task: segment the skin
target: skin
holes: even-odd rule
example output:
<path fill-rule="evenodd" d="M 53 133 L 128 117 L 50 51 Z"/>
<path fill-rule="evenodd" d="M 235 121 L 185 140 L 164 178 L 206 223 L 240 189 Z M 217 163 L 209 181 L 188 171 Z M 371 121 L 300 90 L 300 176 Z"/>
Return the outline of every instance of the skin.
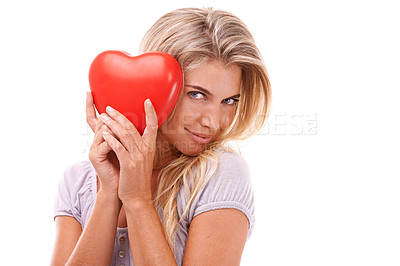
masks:
<path fill-rule="evenodd" d="M 160 140 L 170 144 L 170 151 L 176 149 L 187 155 L 196 155 L 205 149 L 205 145 L 194 141 L 186 129 L 192 132 L 200 133 L 217 137 L 221 130 L 229 126 L 233 119 L 234 115 L 234 106 L 236 103 L 231 97 L 239 94 L 241 78 L 241 69 L 235 65 L 227 67 L 220 61 L 214 61 L 204 65 L 187 74 L 184 90 L 176 107 L 176 113 L 174 118 L 161 126 L 159 134 Z M 197 87 L 205 89 L 213 95 L 208 94 L 203 91 L 198 89 Z M 238 100 L 238 97 L 233 98 Z"/>
<path fill-rule="evenodd" d="M 147 127 L 141 137 L 135 127 L 120 113 L 116 110 L 101 115 L 101 120 L 96 117 L 92 99 L 88 94 L 87 107 L 87 122 L 95 132 L 94 140 L 89 154 L 89 158 L 98 175 L 99 188 L 93 211 L 83 232 L 78 222 L 72 217 L 60 216 L 56 218 L 56 241 L 51 265 L 73 265 L 91 262 L 95 265 L 110 265 L 117 226 L 127 226 L 134 265 L 176 265 L 174 257 L 165 237 L 160 220 L 152 202 L 156 185 L 155 178 L 157 172 L 153 163 L 155 147 L 163 147 L 164 159 L 162 165 L 170 161 L 181 153 L 192 156 L 204 151 L 206 144 L 196 140 L 188 131 L 210 136 L 210 141 L 218 136 L 224 128 L 228 127 L 233 119 L 235 102 L 232 98 L 238 99 L 241 77 L 241 69 L 235 65 L 227 66 L 219 61 L 211 61 L 186 74 L 185 87 L 177 104 L 175 115 L 157 130 L 157 119 L 155 111 L 151 104 L 145 106 Z M 247 234 L 249 224 L 245 214 L 235 209 L 222 209 L 203 213 L 195 217 L 191 224 L 185 251 L 184 265 L 239 265 Z"/>

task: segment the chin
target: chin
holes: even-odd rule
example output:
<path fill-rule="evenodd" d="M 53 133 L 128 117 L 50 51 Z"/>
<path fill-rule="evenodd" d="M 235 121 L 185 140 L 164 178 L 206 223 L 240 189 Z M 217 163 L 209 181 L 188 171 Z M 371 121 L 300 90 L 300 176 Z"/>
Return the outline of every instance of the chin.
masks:
<path fill-rule="evenodd" d="M 191 142 L 181 142 L 179 143 L 175 143 L 175 148 L 177 149 L 185 155 L 190 156 L 196 156 L 202 152 L 206 149 L 206 145 L 202 145 L 197 143 Z"/>

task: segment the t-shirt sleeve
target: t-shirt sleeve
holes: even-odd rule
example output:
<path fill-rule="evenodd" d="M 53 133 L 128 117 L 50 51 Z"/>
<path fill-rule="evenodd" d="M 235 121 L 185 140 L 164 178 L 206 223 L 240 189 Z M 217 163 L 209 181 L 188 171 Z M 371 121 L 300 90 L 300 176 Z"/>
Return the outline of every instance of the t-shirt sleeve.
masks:
<path fill-rule="evenodd" d="M 252 188 L 249 169 L 246 162 L 242 156 L 234 152 L 221 152 L 219 154 L 218 165 L 216 171 L 210 179 L 199 192 L 194 203 L 193 218 L 201 213 L 213 210 L 225 208 L 234 208 L 244 213 L 249 221 L 249 229 L 247 239 L 249 239 L 255 224 L 254 196 Z"/>
<path fill-rule="evenodd" d="M 75 218 L 82 226 L 82 223 L 86 217 L 83 218 L 82 211 L 86 209 L 88 204 L 93 201 L 92 195 L 94 187 L 91 175 L 90 161 L 82 161 L 68 166 L 59 182 L 57 195 L 54 204 L 54 219 L 58 216 L 70 216 Z"/>

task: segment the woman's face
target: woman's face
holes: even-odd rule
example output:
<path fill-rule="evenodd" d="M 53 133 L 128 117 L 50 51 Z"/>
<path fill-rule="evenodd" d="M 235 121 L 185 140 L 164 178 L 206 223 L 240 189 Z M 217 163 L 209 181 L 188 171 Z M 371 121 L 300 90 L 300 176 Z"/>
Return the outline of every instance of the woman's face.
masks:
<path fill-rule="evenodd" d="M 186 155 L 196 155 L 204 150 L 207 143 L 217 138 L 221 131 L 230 125 L 234 117 L 234 110 L 240 95 L 239 95 L 241 80 L 241 69 L 236 65 L 231 65 L 228 67 L 220 61 L 215 60 L 204 64 L 185 75 L 185 86 L 176 106 L 174 118 L 168 120 L 160 127 L 159 136 L 161 137 L 176 149 Z"/>

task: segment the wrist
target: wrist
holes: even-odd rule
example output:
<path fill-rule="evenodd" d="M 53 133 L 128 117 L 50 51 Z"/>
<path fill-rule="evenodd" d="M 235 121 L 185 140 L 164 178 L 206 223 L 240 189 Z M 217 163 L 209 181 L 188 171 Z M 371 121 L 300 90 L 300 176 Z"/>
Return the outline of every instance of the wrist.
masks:
<path fill-rule="evenodd" d="M 129 194 L 125 193 L 121 193 L 121 191 L 119 191 L 118 196 L 124 205 L 127 204 L 134 203 L 132 204 L 136 203 L 140 204 L 141 203 L 146 203 L 153 202 L 153 198 L 151 192 L 147 193 L 148 192 L 140 193 L 133 193 Z"/>
<path fill-rule="evenodd" d="M 146 198 L 136 198 L 132 199 L 129 199 L 122 201 L 123 204 L 126 212 L 132 213 L 136 213 L 137 214 L 144 210 L 147 210 L 151 208 L 154 208 L 153 200 Z"/>
<path fill-rule="evenodd" d="M 112 204 L 117 204 L 120 208 L 122 205 L 122 203 L 118 196 L 118 192 L 116 191 L 109 191 L 102 188 L 100 188 L 97 194 L 97 198 L 99 198 L 103 199 L 108 202 Z"/>

